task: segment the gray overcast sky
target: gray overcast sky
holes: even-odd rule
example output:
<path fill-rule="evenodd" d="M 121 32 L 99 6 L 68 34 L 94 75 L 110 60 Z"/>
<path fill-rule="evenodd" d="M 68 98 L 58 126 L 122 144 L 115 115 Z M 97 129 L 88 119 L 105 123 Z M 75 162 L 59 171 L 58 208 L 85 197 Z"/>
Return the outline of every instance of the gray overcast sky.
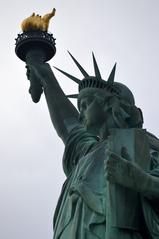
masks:
<path fill-rule="evenodd" d="M 0 17 L 1 34 L 0 55 L 1 76 L 0 99 L 1 120 L 0 129 L 0 212 L 0 239 L 36 239 L 52 239 L 52 217 L 64 178 L 61 161 L 64 148 L 61 140 L 57 137 L 50 120 L 44 96 L 38 104 L 33 103 L 28 92 L 29 83 L 25 75 L 25 64 L 18 59 L 14 52 L 15 37 L 20 30 L 20 22 L 34 12 L 44 15 L 54 7 L 57 9 L 57 13 L 51 24 L 49 29 L 57 40 L 57 54 L 50 62 L 51 66 L 54 65 L 75 75 L 81 77 L 79 72 L 67 53 L 67 49 L 77 58 L 90 74 L 94 74 L 92 64 L 91 54 L 93 50 L 100 67 L 103 78 L 107 79 L 113 65 L 117 62 L 116 80 L 125 84 L 134 92 L 136 103 L 143 111 L 145 122 L 144 127 L 159 137 L 159 129 L 158 125 L 159 119 L 158 105 L 159 79 L 159 31 L 159 0 L 66 0 L 43 1 L 33 0 L 17 0 L 13 1 L 5 0 L 0 3 L 1 12 Z M 75 83 L 71 82 L 59 73 L 55 72 L 60 84 L 66 93 L 75 93 L 77 89 Z"/>

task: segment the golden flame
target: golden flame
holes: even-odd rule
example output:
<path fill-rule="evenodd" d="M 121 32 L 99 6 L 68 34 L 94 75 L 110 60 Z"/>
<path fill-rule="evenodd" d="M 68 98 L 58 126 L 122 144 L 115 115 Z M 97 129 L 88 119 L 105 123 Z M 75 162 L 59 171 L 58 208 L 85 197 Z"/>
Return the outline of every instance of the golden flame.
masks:
<path fill-rule="evenodd" d="M 52 11 L 53 12 L 46 14 L 42 17 L 41 16 L 37 14 L 36 16 L 34 12 L 30 17 L 29 17 L 23 20 L 22 24 L 21 25 L 22 31 L 24 32 L 32 30 L 35 30 L 48 31 L 49 24 L 50 20 L 53 16 L 55 16 L 56 9 L 54 7 Z"/>

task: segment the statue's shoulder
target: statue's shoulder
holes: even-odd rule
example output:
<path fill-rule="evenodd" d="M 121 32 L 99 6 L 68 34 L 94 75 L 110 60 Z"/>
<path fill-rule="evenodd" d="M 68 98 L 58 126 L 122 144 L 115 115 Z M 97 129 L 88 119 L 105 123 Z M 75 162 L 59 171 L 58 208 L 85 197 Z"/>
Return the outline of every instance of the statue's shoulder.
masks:
<path fill-rule="evenodd" d="M 150 147 L 151 148 L 159 152 L 159 138 L 157 137 L 153 134 L 147 131 L 147 136 L 149 141 Z"/>

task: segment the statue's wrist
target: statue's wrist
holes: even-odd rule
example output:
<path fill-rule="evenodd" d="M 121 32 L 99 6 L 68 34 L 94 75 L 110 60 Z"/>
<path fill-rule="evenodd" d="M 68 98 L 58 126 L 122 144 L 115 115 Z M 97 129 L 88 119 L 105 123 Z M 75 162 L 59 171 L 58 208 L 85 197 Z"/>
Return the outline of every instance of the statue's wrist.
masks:
<path fill-rule="evenodd" d="M 158 177 L 153 176 L 149 174 L 149 181 L 147 189 L 147 196 L 150 198 L 159 198 L 159 181 Z"/>
<path fill-rule="evenodd" d="M 51 86 L 55 85 L 56 79 L 54 75 L 52 74 L 51 74 L 44 76 L 41 80 L 41 82 L 44 88 L 49 88 Z"/>
<path fill-rule="evenodd" d="M 51 76 L 46 75 L 48 76 L 43 78 L 41 83 L 43 86 L 44 90 L 50 91 L 54 90 L 55 92 L 58 87 L 59 89 L 59 85 L 54 75 L 49 75 Z"/>
<path fill-rule="evenodd" d="M 149 174 L 142 169 L 135 165 L 135 168 L 134 165 L 130 165 L 131 169 L 132 168 L 131 172 L 131 176 L 130 176 L 132 184 L 133 185 L 132 188 L 133 189 L 138 192 L 142 194 L 145 194 L 149 188 L 149 187 L 151 183 L 151 178 Z"/>
<path fill-rule="evenodd" d="M 159 185 L 159 180 L 153 176 L 149 174 L 144 172 L 143 182 L 144 183 L 140 184 L 140 189 L 141 195 L 142 193 L 145 197 L 149 197 L 151 198 L 156 197 L 159 193 L 158 191 L 157 193 Z"/>

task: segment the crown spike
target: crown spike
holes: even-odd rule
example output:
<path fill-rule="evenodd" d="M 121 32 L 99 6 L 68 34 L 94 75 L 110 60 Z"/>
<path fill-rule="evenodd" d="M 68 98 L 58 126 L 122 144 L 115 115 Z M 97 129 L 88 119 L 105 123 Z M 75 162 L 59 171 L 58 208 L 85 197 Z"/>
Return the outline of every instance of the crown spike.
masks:
<path fill-rule="evenodd" d="M 69 54 L 75 63 L 76 65 L 79 69 L 83 75 L 85 77 L 89 77 L 88 73 L 84 70 L 84 69 L 72 55 L 68 50 L 68 52 Z"/>
<path fill-rule="evenodd" d="M 60 69 L 54 66 L 55 70 L 56 69 L 69 78 L 78 84 L 82 83 L 81 82 L 81 80 L 79 80 L 79 79 L 75 77 Z"/>
<path fill-rule="evenodd" d="M 111 72 L 107 81 L 109 84 L 113 85 L 115 76 L 116 66 L 116 62 Z"/>
<path fill-rule="evenodd" d="M 93 52 L 92 51 L 93 61 L 94 69 L 96 78 L 100 80 L 101 78 L 102 80 L 101 76 L 98 65 L 97 64 L 95 57 Z"/>

